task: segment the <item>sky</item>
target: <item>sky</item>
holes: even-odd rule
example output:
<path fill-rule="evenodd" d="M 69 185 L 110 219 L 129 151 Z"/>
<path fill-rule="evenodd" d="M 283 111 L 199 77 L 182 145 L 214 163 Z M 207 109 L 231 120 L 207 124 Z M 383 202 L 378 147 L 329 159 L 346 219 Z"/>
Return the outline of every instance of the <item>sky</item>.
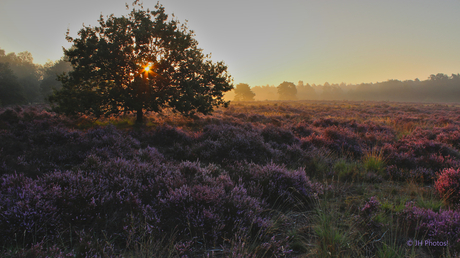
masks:
<path fill-rule="evenodd" d="M 236 84 L 245 82 L 251 86 L 278 85 L 284 81 L 322 84 L 326 82 L 354 84 L 385 81 L 390 79 L 407 80 L 419 79 L 424 80 L 435 73 L 456 74 L 460 71 L 460 0 L 295 0 L 272 1 L 266 0 L 164 0 L 160 2 L 169 14 L 175 13 L 175 18 L 182 22 L 188 21 L 188 28 L 195 32 L 197 41 L 205 54 L 211 53 L 213 62 L 224 61 Z M 100 15 L 127 15 L 126 2 L 132 8 L 130 0 L 0 0 L 0 48 L 8 52 L 31 51 L 35 63 L 42 64 L 60 59 L 63 55 L 62 47 L 68 48 L 72 45 L 64 39 L 68 28 L 74 38 L 83 25 L 97 26 Z M 144 1 L 144 7 L 153 9 L 157 1 Z"/>

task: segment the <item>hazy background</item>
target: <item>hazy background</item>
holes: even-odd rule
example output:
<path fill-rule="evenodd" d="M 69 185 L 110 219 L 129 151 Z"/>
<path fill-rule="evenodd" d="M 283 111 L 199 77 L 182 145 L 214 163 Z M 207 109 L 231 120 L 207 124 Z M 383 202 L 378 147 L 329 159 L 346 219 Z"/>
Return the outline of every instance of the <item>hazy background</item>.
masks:
<path fill-rule="evenodd" d="M 311 84 L 378 82 L 394 79 L 403 80 L 426 79 L 432 74 L 442 73 L 449 74 L 460 72 L 460 0 L 431 1 L 427 0 L 392 0 L 380 1 L 364 0 L 360 1 L 350 0 L 321 1 L 305 0 L 264 1 L 244 0 L 221 1 L 211 0 L 168 0 L 159 2 L 164 5 L 167 13 L 174 13 L 181 22 L 188 20 L 189 28 L 195 31 L 199 46 L 207 53 L 212 52 L 213 61 L 225 61 L 236 83 L 246 83 L 251 86 L 262 85 L 278 85 L 284 81 L 298 82 L 302 80 Z M 62 57 L 62 47 L 71 47 L 65 40 L 65 34 L 68 27 L 73 37 L 83 25 L 96 25 L 100 14 L 107 15 L 113 13 L 118 16 L 129 13 L 125 8 L 126 0 L 0 0 L 0 47 L 7 52 L 31 51 L 35 63 L 43 64 L 49 59 L 56 60 Z M 144 1 L 144 6 L 153 8 L 157 1 Z"/>

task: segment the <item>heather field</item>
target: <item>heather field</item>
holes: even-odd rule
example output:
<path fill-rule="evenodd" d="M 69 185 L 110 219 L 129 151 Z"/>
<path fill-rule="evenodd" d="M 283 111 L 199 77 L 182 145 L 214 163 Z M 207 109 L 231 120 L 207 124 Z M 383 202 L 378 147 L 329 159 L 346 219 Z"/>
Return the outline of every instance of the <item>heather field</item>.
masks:
<path fill-rule="evenodd" d="M 229 108 L 219 108 L 212 115 L 186 118 L 167 110 L 160 114 L 150 113 L 144 126 L 136 126 L 134 115 L 96 120 L 90 117 L 68 118 L 46 111 L 46 106 L 11 107 L 0 110 L 0 257 L 350 257 L 460 257 L 460 104 L 428 104 L 424 103 L 303 101 L 291 102 L 232 102 Z"/>

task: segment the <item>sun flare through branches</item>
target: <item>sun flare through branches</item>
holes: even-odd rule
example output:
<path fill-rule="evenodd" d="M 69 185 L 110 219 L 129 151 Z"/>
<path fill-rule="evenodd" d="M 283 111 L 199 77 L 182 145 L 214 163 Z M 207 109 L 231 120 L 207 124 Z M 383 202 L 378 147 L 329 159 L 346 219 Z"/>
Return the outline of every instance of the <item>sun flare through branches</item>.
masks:
<path fill-rule="evenodd" d="M 151 69 L 151 64 L 146 64 L 148 65 L 144 66 L 144 72 L 148 73 Z"/>

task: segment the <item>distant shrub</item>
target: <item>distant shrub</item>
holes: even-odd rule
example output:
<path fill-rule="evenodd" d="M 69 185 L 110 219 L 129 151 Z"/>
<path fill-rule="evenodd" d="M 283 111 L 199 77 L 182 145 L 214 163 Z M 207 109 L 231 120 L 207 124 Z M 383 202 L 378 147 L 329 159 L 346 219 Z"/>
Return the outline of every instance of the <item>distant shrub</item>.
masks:
<path fill-rule="evenodd" d="M 438 174 L 438 178 L 435 183 L 435 187 L 441 198 L 445 198 L 449 201 L 453 203 L 458 203 L 460 200 L 460 169 L 449 168 L 443 170 Z"/>

